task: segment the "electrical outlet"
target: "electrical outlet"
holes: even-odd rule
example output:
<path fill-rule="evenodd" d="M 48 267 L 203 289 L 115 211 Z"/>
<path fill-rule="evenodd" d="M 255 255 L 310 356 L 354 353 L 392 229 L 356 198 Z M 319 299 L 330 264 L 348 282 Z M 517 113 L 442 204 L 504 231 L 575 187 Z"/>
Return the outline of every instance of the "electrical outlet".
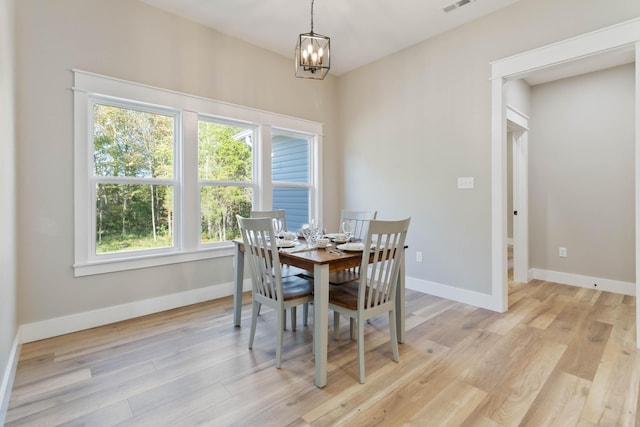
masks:
<path fill-rule="evenodd" d="M 423 253 L 421 251 L 417 251 L 416 254 L 416 262 L 421 263 L 423 262 Z"/>
<path fill-rule="evenodd" d="M 460 189 L 473 189 L 474 187 L 474 177 L 458 177 L 457 182 L 457 188 Z"/>
<path fill-rule="evenodd" d="M 559 247 L 559 257 L 567 257 L 567 248 L 563 247 Z"/>

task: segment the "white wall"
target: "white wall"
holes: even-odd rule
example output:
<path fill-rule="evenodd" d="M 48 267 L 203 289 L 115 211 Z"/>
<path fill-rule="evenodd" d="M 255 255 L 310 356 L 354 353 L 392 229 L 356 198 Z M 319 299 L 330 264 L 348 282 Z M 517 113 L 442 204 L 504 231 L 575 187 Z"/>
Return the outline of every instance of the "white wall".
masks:
<path fill-rule="evenodd" d="M 532 87 L 532 112 L 529 145 L 530 231 L 530 256 L 532 268 L 568 273 L 627 282 L 635 282 L 635 166 L 634 162 L 635 124 L 635 67 L 631 64 Z M 558 247 L 567 247 L 568 257 L 559 258 Z"/>
<path fill-rule="evenodd" d="M 375 203 L 382 218 L 412 215 L 413 219 L 408 237 L 407 271 L 409 276 L 422 280 L 425 289 L 446 286 L 451 292 L 468 291 L 479 298 L 491 292 L 491 128 L 491 109 L 490 62 L 502 58 L 640 16 L 640 1 L 623 0 L 612 3 L 595 0 L 522 0 L 509 7 L 452 31 L 419 44 L 341 77 L 339 81 L 340 129 L 340 144 L 347 162 L 344 166 L 345 186 L 345 204 L 356 206 Z M 455 189 L 458 176 L 474 176 L 476 187 L 473 191 Z M 424 263 L 414 262 L 417 249 L 424 252 Z"/>
<path fill-rule="evenodd" d="M 515 79 L 514 80 L 510 80 L 505 83 L 505 88 L 507 105 L 512 108 L 527 116 L 530 116 L 531 106 L 531 87 L 524 79 Z"/>
<path fill-rule="evenodd" d="M 17 158 L 18 184 L 18 236 L 19 324 L 26 324 L 215 285 L 229 285 L 232 280 L 232 257 L 77 278 L 73 278 L 73 125 L 72 68 L 88 71 L 246 106 L 299 117 L 325 123 L 323 154 L 325 158 L 336 158 L 336 84 L 333 75 L 322 81 L 294 79 L 292 58 L 279 56 L 151 7 L 141 2 L 129 0 L 21 0 L 16 2 Z M 325 215 L 337 218 L 339 209 L 333 195 L 337 192 L 338 183 L 334 173 L 335 163 L 327 161 L 324 169 Z"/>
<path fill-rule="evenodd" d="M 0 95 L 0 143 L 0 207 L 0 275 L 0 424 L 3 424 L 5 407 L 8 402 L 3 394 L 3 386 L 10 388 L 10 374 L 9 374 L 14 341 L 17 333 L 16 312 L 16 232 L 15 199 L 16 195 L 15 184 L 15 148 L 16 144 L 14 130 L 14 75 L 13 70 L 14 62 L 13 39 L 13 11 L 14 5 L 12 0 L 0 0 Z"/>

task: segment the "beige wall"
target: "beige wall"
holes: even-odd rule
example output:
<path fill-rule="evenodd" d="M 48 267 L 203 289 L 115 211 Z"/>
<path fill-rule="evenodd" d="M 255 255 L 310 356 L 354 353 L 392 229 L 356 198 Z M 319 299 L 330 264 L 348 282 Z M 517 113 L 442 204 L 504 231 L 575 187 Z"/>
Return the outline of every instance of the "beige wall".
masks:
<path fill-rule="evenodd" d="M 347 207 L 375 205 L 381 218 L 413 216 L 408 238 L 407 272 L 410 277 L 487 294 L 491 293 L 491 129 L 490 62 L 534 48 L 640 16 L 640 2 L 633 0 L 606 2 L 598 0 L 522 0 L 509 7 L 347 74 L 339 78 L 340 145 L 347 160 L 343 170 L 345 181 L 345 203 Z M 455 189 L 458 176 L 475 176 L 474 191 Z M 417 249 L 424 252 L 424 263 L 414 262 Z"/>
<path fill-rule="evenodd" d="M 413 217 L 408 243 L 407 269 L 409 277 L 489 294 L 491 286 L 490 149 L 490 61 L 640 16 L 640 1 L 617 0 L 614 7 L 597 0 L 523 0 L 503 10 L 340 77 L 331 76 L 323 82 L 295 80 L 292 76 L 291 58 L 279 56 L 132 0 L 22 0 L 16 2 L 16 45 L 17 231 L 18 324 L 23 324 L 232 281 L 231 258 L 226 258 L 80 278 L 73 278 L 73 161 L 71 67 L 325 123 L 324 148 L 324 221 L 328 228 L 334 226 L 340 208 L 377 209 L 381 218 Z M 476 188 L 472 191 L 456 191 L 457 176 L 475 176 Z M 415 263 L 415 250 L 424 252 L 424 263 Z"/>
<path fill-rule="evenodd" d="M 1 385 L 17 331 L 16 314 L 16 271 L 15 194 L 15 155 L 14 112 L 13 68 L 14 64 L 13 37 L 13 0 L 0 0 L 0 181 L 0 245 L 0 383 Z M 0 395 L 0 424 L 3 424 L 3 410 L 2 405 L 4 396 Z"/>
<path fill-rule="evenodd" d="M 532 87 L 532 113 L 529 144 L 530 246 L 531 267 L 541 269 L 630 282 L 635 282 L 635 170 L 634 166 L 635 108 L 635 68 L 633 64 Z M 558 247 L 567 247 L 568 258 L 558 257 Z"/>
<path fill-rule="evenodd" d="M 326 159 L 336 158 L 336 82 L 332 75 L 322 82 L 294 79 L 292 59 L 279 56 L 133 0 L 21 0 L 16 2 L 17 104 L 18 235 L 19 323 L 23 324 L 204 287 L 232 282 L 232 257 L 77 278 L 73 278 L 73 137 L 72 68 L 79 69 L 160 87 L 325 123 L 323 154 Z M 333 171 L 335 163 L 326 160 L 324 172 L 324 215 L 337 218 L 339 209 L 334 197 L 339 187 Z"/>

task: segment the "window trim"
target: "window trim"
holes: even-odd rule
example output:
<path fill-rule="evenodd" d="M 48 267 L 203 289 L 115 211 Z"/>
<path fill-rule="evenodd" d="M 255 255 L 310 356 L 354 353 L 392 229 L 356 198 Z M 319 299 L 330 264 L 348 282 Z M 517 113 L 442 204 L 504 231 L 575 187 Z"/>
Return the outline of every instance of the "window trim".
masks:
<path fill-rule="evenodd" d="M 323 127 L 321 123 L 223 102 L 79 70 L 73 68 L 74 80 L 73 89 L 74 103 L 74 261 L 73 268 L 75 277 L 222 257 L 233 256 L 233 245 L 229 242 L 214 244 L 200 244 L 199 191 L 197 172 L 197 123 L 200 116 L 217 120 L 244 123 L 255 128 L 254 155 L 254 201 L 256 209 L 270 208 L 272 186 L 270 158 L 265 159 L 265 153 L 270 153 L 271 129 L 311 135 L 312 179 L 312 211 L 317 218 L 321 212 L 322 188 L 319 173 L 322 167 L 321 158 Z M 174 162 L 174 176 L 176 196 L 176 213 L 174 247 L 159 252 L 155 250 L 134 251 L 118 254 L 123 256 L 98 257 L 91 252 L 95 239 L 91 210 L 94 180 L 87 178 L 93 175 L 91 99 L 99 98 L 123 102 L 127 105 L 137 107 L 146 104 L 155 112 L 163 108 L 167 111 L 176 111 L 179 118 L 176 131 L 176 142 Z"/>

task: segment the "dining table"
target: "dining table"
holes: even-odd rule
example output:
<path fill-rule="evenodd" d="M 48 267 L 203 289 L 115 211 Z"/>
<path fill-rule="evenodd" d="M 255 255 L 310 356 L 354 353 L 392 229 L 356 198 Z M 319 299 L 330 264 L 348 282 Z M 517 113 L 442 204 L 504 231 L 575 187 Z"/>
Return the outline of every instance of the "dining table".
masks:
<path fill-rule="evenodd" d="M 316 387 L 323 388 L 327 383 L 327 372 L 329 297 L 329 273 L 361 266 L 362 251 L 342 251 L 338 253 L 330 252 L 324 248 L 308 247 L 304 241 L 298 242 L 294 248 L 282 248 L 279 252 L 280 262 L 313 273 L 314 283 L 314 313 L 315 381 Z M 244 244 L 241 239 L 233 240 L 235 245 L 234 252 L 234 292 L 233 296 L 234 318 L 234 324 L 238 328 L 241 324 L 242 299 L 244 276 Z M 403 343 L 405 338 L 405 266 L 404 247 L 398 256 L 400 261 L 398 282 L 396 287 L 395 310 L 398 343 Z M 372 254 L 368 263 L 374 262 Z"/>

